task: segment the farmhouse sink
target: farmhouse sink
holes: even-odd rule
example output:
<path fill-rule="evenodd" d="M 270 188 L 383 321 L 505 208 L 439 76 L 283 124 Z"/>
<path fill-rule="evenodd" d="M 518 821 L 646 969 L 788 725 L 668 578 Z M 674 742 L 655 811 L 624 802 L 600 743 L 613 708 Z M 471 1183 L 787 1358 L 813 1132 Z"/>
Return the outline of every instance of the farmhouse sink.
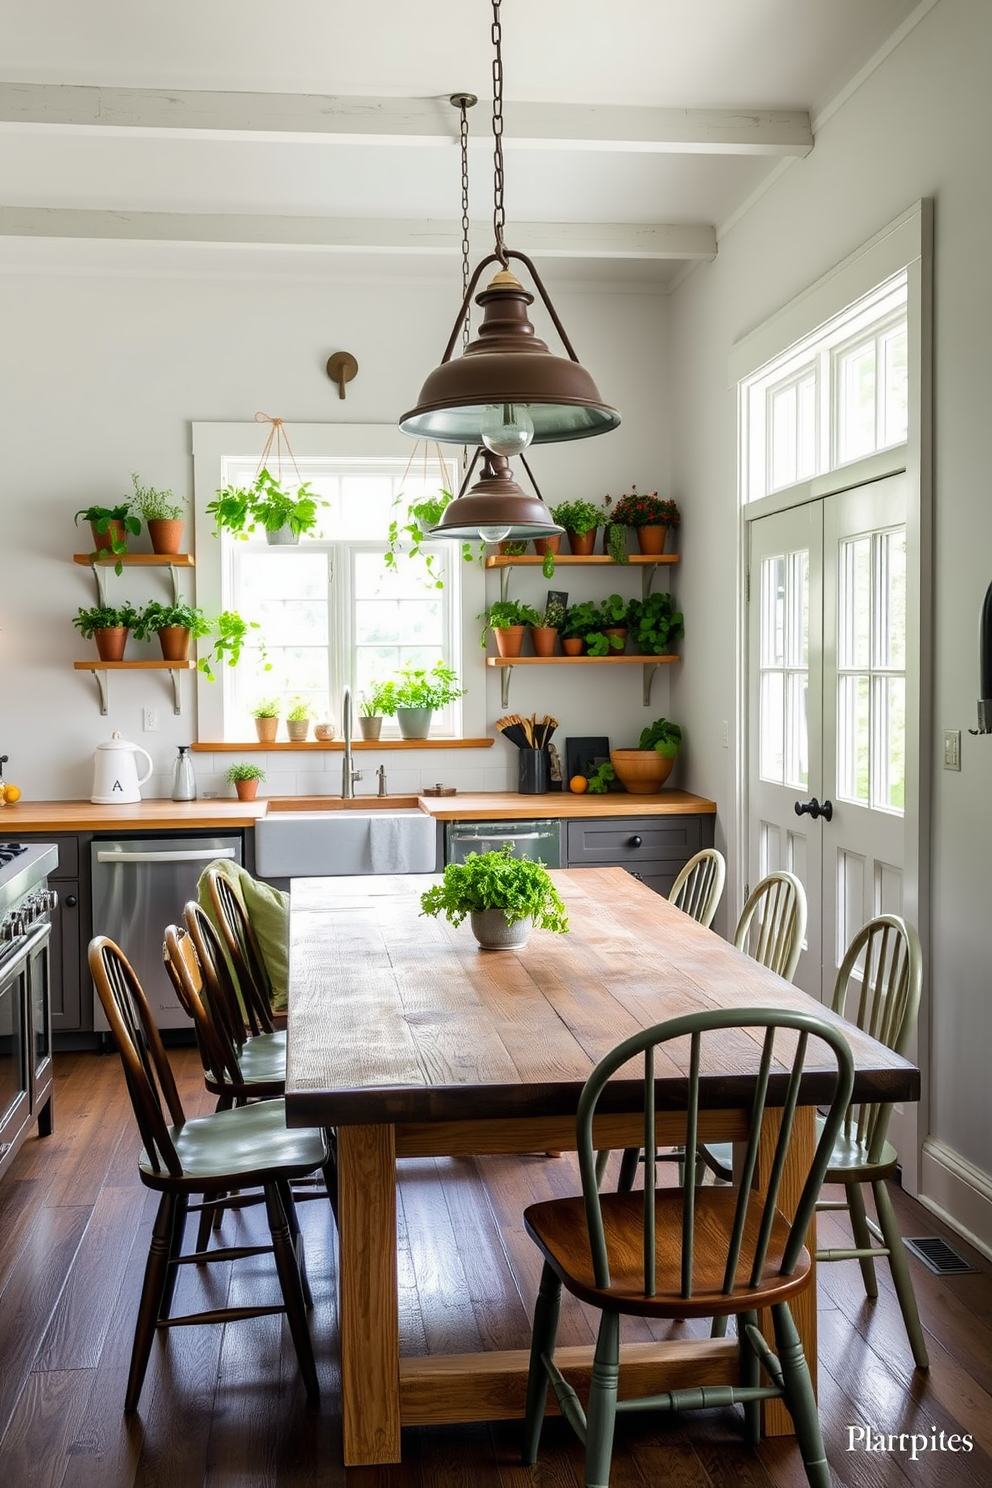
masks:
<path fill-rule="evenodd" d="M 437 826 L 433 819 L 418 809 L 352 809 L 351 801 L 344 803 L 348 809 L 329 809 L 323 799 L 318 810 L 278 810 L 255 823 L 255 856 L 257 873 L 266 878 L 275 878 L 420 872 L 434 873 L 437 860 Z"/>
<path fill-rule="evenodd" d="M 363 813 L 386 811 L 407 811 L 418 807 L 417 795 L 364 795 L 350 798 L 338 796 L 309 796 L 271 797 L 266 800 L 267 814 L 286 812 L 292 813 L 330 811 L 353 811 Z"/>

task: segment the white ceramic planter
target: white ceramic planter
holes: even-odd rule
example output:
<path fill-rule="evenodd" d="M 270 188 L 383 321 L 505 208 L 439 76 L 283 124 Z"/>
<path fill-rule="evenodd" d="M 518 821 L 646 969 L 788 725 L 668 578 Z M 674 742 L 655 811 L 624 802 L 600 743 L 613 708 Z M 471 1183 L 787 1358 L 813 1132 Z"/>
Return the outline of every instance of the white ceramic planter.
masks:
<path fill-rule="evenodd" d="M 397 707 L 396 714 L 402 739 L 421 739 L 428 738 L 433 709 L 428 708 L 405 708 Z"/>
<path fill-rule="evenodd" d="M 516 921 L 511 925 L 507 924 L 504 912 L 498 908 L 484 911 L 471 913 L 470 918 L 472 930 L 481 948 L 496 950 L 518 948 L 526 943 L 532 928 L 532 918 L 527 918 Z"/>

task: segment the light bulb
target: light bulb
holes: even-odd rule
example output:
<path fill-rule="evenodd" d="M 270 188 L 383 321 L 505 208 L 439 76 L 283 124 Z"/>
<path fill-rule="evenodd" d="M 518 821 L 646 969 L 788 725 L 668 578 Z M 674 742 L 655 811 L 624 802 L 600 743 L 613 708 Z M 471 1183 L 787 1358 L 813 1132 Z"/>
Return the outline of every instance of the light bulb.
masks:
<path fill-rule="evenodd" d="M 488 406 L 479 429 L 483 443 L 493 453 L 509 457 L 520 453 L 530 445 L 534 435 L 534 424 L 526 406 L 507 403 Z"/>
<path fill-rule="evenodd" d="M 509 524 L 504 525 L 483 525 L 478 528 L 480 538 L 484 541 L 492 543 L 496 543 L 505 539 L 511 530 Z"/>

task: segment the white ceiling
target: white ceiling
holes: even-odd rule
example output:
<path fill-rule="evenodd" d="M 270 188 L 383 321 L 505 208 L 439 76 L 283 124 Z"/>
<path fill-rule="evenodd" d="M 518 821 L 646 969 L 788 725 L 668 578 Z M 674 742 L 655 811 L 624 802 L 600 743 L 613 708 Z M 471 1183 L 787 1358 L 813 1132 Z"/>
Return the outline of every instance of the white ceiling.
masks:
<path fill-rule="evenodd" d="M 481 102 L 470 114 L 473 254 L 491 247 L 490 0 L 194 0 L 0 0 L 0 262 L 42 260 L 56 242 L 108 255 L 162 253 L 149 245 L 175 244 L 172 254 L 246 253 L 275 266 L 292 254 L 297 265 L 375 257 L 409 268 L 450 263 L 459 246 L 458 115 L 446 100 L 453 91 L 475 91 Z M 717 252 L 717 234 L 773 170 L 816 147 L 810 126 L 884 46 L 931 0 L 603 0 L 503 0 L 507 243 L 581 274 L 669 281 L 689 263 Z"/>

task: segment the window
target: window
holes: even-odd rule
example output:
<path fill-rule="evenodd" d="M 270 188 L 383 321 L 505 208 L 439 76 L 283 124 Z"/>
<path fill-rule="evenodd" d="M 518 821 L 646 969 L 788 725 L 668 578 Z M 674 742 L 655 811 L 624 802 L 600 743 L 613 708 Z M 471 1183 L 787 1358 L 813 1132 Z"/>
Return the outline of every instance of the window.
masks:
<path fill-rule="evenodd" d="M 461 549 L 445 541 L 435 545 L 444 585 L 436 588 L 420 559 L 386 566 L 388 524 L 415 498 L 435 492 L 453 478 L 435 459 L 412 466 L 408 457 L 301 455 L 282 465 L 281 480 L 289 490 L 304 480 L 322 501 L 317 530 L 294 545 L 270 544 L 261 530 L 244 540 L 227 533 L 213 538 L 211 519 L 200 514 L 218 486 L 251 484 L 258 466 L 258 455 L 225 453 L 197 462 L 198 569 L 214 568 L 215 604 L 199 600 L 209 614 L 230 607 L 258 625 L 264 649 L 249 647 L 236 668 L 221 667 L 216 684 L 201 685 L 200 738 L 254 739 L 251 706 L 261 698 L 304 699 L 318 716 L 340 721 L 341 689 L 349 683 L 356 701 L 373 678 L 384 680 L 404 666 L 431 668 L 440 659 L 462 671 L 461 594 Z M 432 736 L 462 734 L 462 708 L 457 702 L 433 717 Z M 210 576 L 198 571 L 198 592 L 206 594 Z M 399 735 L 394 722 L 387 721 L 382 736 Z M 211 431 L 225 426 L 197 426 Z"/>
<path fill-rule="evenodd" d="M 837 794 L 844 799 L 901 814 L 905 804 L 906 694 L 906 537 L 904 527 L 842 540 L 838 556 L 837 721 Z"/>

